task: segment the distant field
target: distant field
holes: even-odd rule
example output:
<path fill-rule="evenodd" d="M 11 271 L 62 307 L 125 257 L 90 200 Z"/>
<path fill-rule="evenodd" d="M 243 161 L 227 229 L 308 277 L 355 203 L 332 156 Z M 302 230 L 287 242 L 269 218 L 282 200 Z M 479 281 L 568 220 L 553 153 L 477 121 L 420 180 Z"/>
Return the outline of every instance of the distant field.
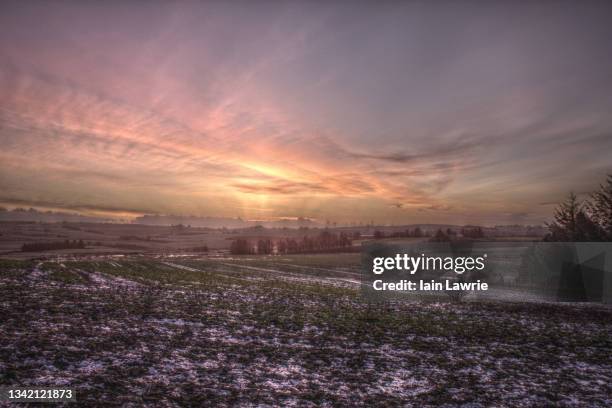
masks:
<path fill-rule="evenodd" d="M 101 257 L 97 259 L 49 262 L 0 260 L 0 375 L 0 385 L 71 385 L 77 388 L 77 399 L 83 403 L 174 405 L 285 405 L 316 406 L 394 405 L 437 406 L 441 404 L 481 406 L 611 406 L 612 402 L 612 310 L 603 306 L 512 303 L 365 303 L 358 292 L 359 254 L 333 254 L 268 257 Z"/>
<path fill-rule="evenodd" d="M 82 250 L 53 251 L 53 253 L 116 253 L 157 252 L 187 250 L 205 245 L 212 249 L 228 249 L 232 233 L 227 231 L 202 228 L 155 226 L 128 224 L 59 223 L 48 223 L 0 222 L 0 255 L 10 253 L 14 257 L 33 257 L 37 254 L 16 254 L 24 243 L 75 240 L 84 240 L 87 244 L 87 248 Z"/>
<path fill-rule="evenodd" d="M 0 257 L 16 259 L 28 259 L 62 255 L 71 255 L 84 256 L 88 255 L 135 254 L 201 253 L 204 246 L 212 252 L 218 251 L 227 252 L 232 241 L 239 237 L 254 243 L 263 238 L 277 239 L 290 237 L 299 240 L 306 236 L 316 236 L 322 232 L 318 229 L 303 230 L 293 229 L 262 229 L 254 228 L 239 230 L 215 229 L 180 226 L 154 226 L 134 224 L 90 223 L 46 223 L 24 222 L 0 222 Z M 82 249 L 48 250 L 36 252 L 21 252 L 22 244 L 60 242 L 82 240 L 87 248 Z M 352 243 L 358 245 L 361 243 L 357 240 Z"/>
<path fill-rule="evenodd" d="M 323 230 L 318 228 L 303 229 L 277 228 L 216 229 L 185 226 L 161 226 L 133 224 L 73 222 L 67 223 L 48 223 L 17 221 L 0 221 L 0 257 L 8 258 L 27 259 L 64 254 L 88 255 L 117 254 L 159 254 L 201 252 L 201 248 L 205 246 L 212 251 L 227 251 L 230 247 L 231 242 L 237 238 L 244 238 L 253 243 L 260 239 L 272 239 L 291 238 L 299 240 L 306 236 L 312 237 L 320 235 Z M 387 228 L 387 235 L 393 234 L 393 227 L 362 226 L 349 228 L 329 228 L 335 234 L 345 233 L 352 237 L 354 232 L 361 232 L 361 238 L 352 239 L 352 246 L 342 249 L 346 252 L 353 250 L 365 241 L 372 240 L 374 231 Z M 86 249 L 50 250 L 35 252 L 20 252 L 23 244 L 59 242 L 67 241 L 82 240 L 86 245 Z M 486 239 L 501 241 L 527 241 L 540 240 L 539 236 L 512 236 L 512 231 L 500 231 L 492 229 Z M 389 243 L 404 243 L 427 240 L 427 237 L 417 238 L 388 238 L 379 241 Z M 436 226 L 428 225 L 428 233 L 432 234 L 436 230 Z M 456 230 L 462 227 L 454 226 Z"/>

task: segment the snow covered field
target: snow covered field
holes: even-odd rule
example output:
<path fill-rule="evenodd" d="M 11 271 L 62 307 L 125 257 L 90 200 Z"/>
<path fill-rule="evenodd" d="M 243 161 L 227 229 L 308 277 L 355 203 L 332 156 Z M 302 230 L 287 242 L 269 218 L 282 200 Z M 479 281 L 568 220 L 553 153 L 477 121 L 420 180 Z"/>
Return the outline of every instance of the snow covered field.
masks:
<path fill-rule="evenodd" d="M 19 386 L 71 386 L 77 389 L 77 400 L 88 405 L 111 404 L 165 406 L 253 406 L 356 406 L 360 405 L 455 406 L 612 406 L 612 310 L 604 305 L 515 303 L 400 303 L 366 304 L 358 293 L 358 258 L 350 254 L 300 257 L 199 259 L 106 258 L 55 262 L 0 261 L 0 384 Z"/>

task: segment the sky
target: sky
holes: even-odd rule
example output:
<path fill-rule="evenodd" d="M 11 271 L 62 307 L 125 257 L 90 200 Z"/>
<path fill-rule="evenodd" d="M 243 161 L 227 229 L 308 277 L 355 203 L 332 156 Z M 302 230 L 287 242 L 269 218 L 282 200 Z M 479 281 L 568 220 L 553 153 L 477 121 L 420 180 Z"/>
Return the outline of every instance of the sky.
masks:
<path fill-rule="evenodd" d="M 236 217 L 266 219 L 305 217 L 336 222 L 498 224 L 538 224 L 550 218 L 555 204 L 570 191 L 583 195 L 595 188 L 612 169 L 612 8 L 604 2 L 450 2 L 350 1 L 310 2 L 266 1 L 154 2 L 128 1 L 90 2 L 0 2 L 0 205 L 69 210 L 85 214 L 118 217 L 159 214 Z"/>

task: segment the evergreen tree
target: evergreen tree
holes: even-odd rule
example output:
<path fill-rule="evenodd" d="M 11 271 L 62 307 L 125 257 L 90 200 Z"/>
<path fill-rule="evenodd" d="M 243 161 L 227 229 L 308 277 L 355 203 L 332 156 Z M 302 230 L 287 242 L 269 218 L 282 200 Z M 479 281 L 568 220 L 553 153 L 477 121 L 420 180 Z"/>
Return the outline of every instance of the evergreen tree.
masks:
<path fill-rule="evenodd" d="M 600 241 L 604 240 L 604 234 L 601 228 L 583 211 L 579 211 L 576 217 L 576 229 L 577 233 L 575 241 Z"/>
<path fill-rule="evenodd" d="M 548 240 L 553 241 L 574 241 L 576 237 L 576 219 L 581 206 L 575 194 L 571 192 L 566 199 L 555 210 L 554 217 L 554 221 L 548 225 L 549 231 Z"/>
<path fill-rule="evenodd" d="M 589 213 L 592 219 L 599 227 L 603 236 L 602 238 L 606 241 L 612 241 L 612 174 L 608 175 L 605 185 L 600 185 L 599 190 L 592 194 L 592 201 L 587 207 Z"/>
<path fill-rule="evenodd" d="M 554 221 L 548 225 L 550 233 L 545 238 L 546 241 L 565 241 L 569 242 L 592 241 L 600 241 L 602 237 L 599 226 L 593 221 L 585 211 L 585 207 L 590 206 L 579 201 L 574 193 L 570 193 L 566 200 L 559 205 L 555 211 L 554 217 Z"/>

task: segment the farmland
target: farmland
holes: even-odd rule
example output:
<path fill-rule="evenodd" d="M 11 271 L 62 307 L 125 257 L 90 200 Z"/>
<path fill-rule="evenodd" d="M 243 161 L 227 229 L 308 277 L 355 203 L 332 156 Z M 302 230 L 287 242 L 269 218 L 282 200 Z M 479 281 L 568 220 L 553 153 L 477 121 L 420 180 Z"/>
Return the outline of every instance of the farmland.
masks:
<path fill-rule="evenodd" d="M 301 406 L 370 405 L 456 406 L 469 403 L 473 406 L 509 405 L 518 406 L 610 406 L 612 402 L 612 310 L 602 305 L 547 303 L 473 302 L 400 302 L 366 303 L 359 292 L 359 254 L 267 256 L 192 255 L 119 255 L 58 256 L 25 260 L 0 260 L 0 280 L 2 328 L 0 335 L 0 384 L 19 386 L 71 386 L 77 389 L 77 400 L 86 405 L 103 403 L 133 405 L 297 405 Z"/>

